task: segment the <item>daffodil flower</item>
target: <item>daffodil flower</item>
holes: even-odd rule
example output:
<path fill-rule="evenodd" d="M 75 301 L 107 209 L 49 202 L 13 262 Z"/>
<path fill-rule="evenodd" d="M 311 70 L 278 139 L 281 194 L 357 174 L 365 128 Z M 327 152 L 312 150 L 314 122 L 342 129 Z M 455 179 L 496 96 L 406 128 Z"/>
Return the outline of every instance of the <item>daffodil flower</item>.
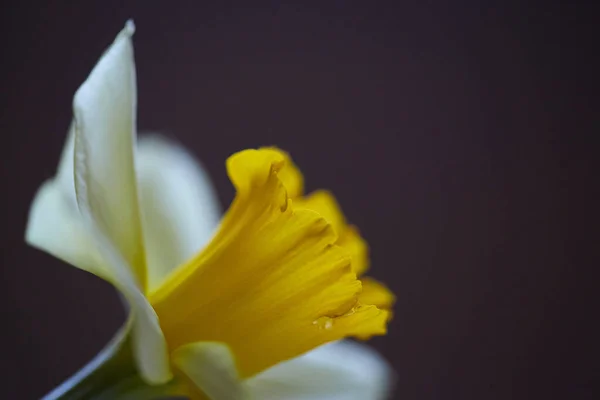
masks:
<path fill-rule="evenodd" d="M 149 398 L 162 395 L 182 394 L 195 399 L 380 399 L 389 386 L 388 366 L 373 352 L 360 344 L 339 339 L 385 334 L 393 297 L 382 284 L 361 277 L 367 266 L 367 247 L 355 229 L 346 223 L 333 197 L 325 191 L 303 196 L 303 178 L 287 154 L 275 148 L 240 151 L 226 160 L 227 172 L 238 194 L 220 222 L 217 203 L 206 175 L 192 157 L 180 147 L 156 136 L 136 140 L 136 83 L 132 43 L 133 23 L 128 22 L 76 93 L 73 102 L 74 118 L 56 176 L 42 185 L 33 203 L 26 234 L 28 243 L 111 283 L 122 295 L 129 310 L 128 321 L 103 352 L 75 376 L 46 397 L 50 398 Z"/>

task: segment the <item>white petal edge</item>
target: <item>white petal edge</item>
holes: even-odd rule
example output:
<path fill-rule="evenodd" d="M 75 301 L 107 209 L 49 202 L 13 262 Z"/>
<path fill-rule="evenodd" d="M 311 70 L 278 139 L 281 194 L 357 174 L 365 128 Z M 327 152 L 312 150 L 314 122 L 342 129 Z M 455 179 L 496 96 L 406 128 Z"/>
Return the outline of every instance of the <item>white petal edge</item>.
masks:
<path fill-rule="evenodd" d="M 245 384 L 252 400 L 277 400 L 281 399 L 292 400 L 381 400 L 387 397 L 391 388 L 391 371 L 386 362 L 375 351 L 364 345 L 350 341 L 342 341 L 324 345 L 296 358 L 276 365 L 252 378 L 247 379 Z"/>
<path fill-rule="evenodd" d="M 197 160 L 181 146 L 163 137 L 156 135 L 148 135 L 139 137 L 137 156 L 136 160 L 144 242 L 145 243 L 149 292 L 157 287 L 170 272 L 195 254 L 209 241 L 219 223 L 221 211 L 215 192 L 209 178 Z"/>
<path fill-rule="evenodd" d="M 74 130 L 70 129 L 62 154 L 56 177 L 45 182 L 38 190 L 31 205 L 25 235 L 26 242 L 34 247 L 47 252 L 71 265 L 92 273 L 112 282 L 110 274 L 102 265 L 102 261 L 88 233 L 81 220 L 76 201 L 73 176 Z"/>
<path fill-rule="evenodd" d="M 65 197 L 65 200 L 73 211 L 74 212 L 78 213 L 76 199 L 74 179 L 74 153 L 75 131 L 75 126 L 73 121 L 69 128 L 68 136 L 63 148 L 55 179 Z"/>
<path fill-rule="evenodd" d="M 102 366 L 107 361 L 116 355 L 124 344 L 130 328 L 131 318 L 129 318 L 126 322 L 119 330 L 107 345 L 89 362 L 75 374 L 65 381 L 60 385 L 44 396 L 41 400 L 57 400 L 62 399 L 65 394 L 89 375 Z"/>
<path fill-rule="evenodd" d="M 94 245 L 90 240 L 88 233 L 81 220 L 76 205 L 70 203 L 60 184 L 55 180 L 51 180 L 44 183 L 38 191 L 31 207 L 25 238 L 27 243 L 39 249 L 43 250 L 64 261 L 74 266 L 92 273 L 109 281 L 113 281 L 111 274 L 103 267 L 100 257 Z"/>
<path fill-rule="evenodd" d="M 73 102 L 75 133 L 75 189 L 80 210 L 90 215 L 97 227 L 112 243 L 125 260 L 125 266 L 131 269 L 141 287 L 145 287 L 145 267 L 142 235 L 137 192 L 137 186 L 134 163 L 135 123 L 137 102 L 135 70 L 131 37 L 135 31 L 133 22 L 128 21 L 124 29 L 119 33 L 111 46 L 106 50 L 86 80 L 76 92 Z"/>
<path fill-rule="evenodd" d="M 199 388 L 212 400 L 238 400 L 247 399 L 244 386 L 238 377 L 234 358 L 229 348 L 226 344 L 217 342 L 198 342 L 179 347 L 172 354 L 172 362 Z"/>

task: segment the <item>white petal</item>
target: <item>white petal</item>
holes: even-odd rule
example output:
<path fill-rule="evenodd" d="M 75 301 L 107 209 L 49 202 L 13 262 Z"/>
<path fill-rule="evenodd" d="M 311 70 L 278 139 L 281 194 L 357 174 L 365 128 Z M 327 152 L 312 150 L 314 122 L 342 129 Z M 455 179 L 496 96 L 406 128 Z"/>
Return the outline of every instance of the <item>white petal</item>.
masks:
<path fill-rule="evenodd" d="M 135 76 L 131 38 L 134 30 L 133 23 L 129 22 L 104 54 L 87 79 L 77 92 L 74 99 L 75 131 L 74 173 L 77 202 L 83 222 L 107 268 L 114 279 L 113 283 L 128 300 L 134 315 L 132 328 L 134 353 L 142 376 L 150 383 L 163 383 L 171 378 L 166 343 L 154 311 L 140 289 L 139 284 L 145 285 L 145 267 L 134 165 L 135 115 L 136 99 Z"/>
<path fill-rule="evenodd" d="M 391 373 L 386 363 L 378 354 L 366 346 L 348 341 L 327 344 L 296 358 L 277 365 L 247 380 L 245 384 L 249 390 L 253 400 L 277 400 L 281 399 L 294 400 L 378 400 L 386 398 L 390 388 L 390 377 Z"/>
<path fill-rule="evenodd" d="M 182 346 L 174 351 L 172 355 L 173 362 L 186 374 L 188 378 L 212 400 L 238 400 L 247 398 L 243 386 L 238 378 L 235 362 L 230 350 L 225 344 L 216 342 L 198 342 Z"/>
<path fill-rule="evenodd" d="M 149 290 L 157 287 L 168 273 L 199 251 L 208 241 L 217 227 L 220 217 L 220 208 L 210 180 L 197 161 L 184 148 L 158 136 L 141 137 L 138 143 L 137 160 L 138 184 L 141 205 L 143 233 L 145 243 Z"/>
<path fill-rule="evenodd" d="M 140 284 L 145 285 L 145 272 L 143 244 L 137 194 L 134 161 L 136 94 L 135 72 L 131 37 L 134 31 L 133 22 L 128 22 L 107 51 L 102 56 L 88 78 L 78 90 L 74 97 L 73 108 L 75 119 L 75 185 L 78 204 L 81 211 L 89 214 L 103 234 L 107 236 L 125 260 L 125 265 L 131 267 Z"/>

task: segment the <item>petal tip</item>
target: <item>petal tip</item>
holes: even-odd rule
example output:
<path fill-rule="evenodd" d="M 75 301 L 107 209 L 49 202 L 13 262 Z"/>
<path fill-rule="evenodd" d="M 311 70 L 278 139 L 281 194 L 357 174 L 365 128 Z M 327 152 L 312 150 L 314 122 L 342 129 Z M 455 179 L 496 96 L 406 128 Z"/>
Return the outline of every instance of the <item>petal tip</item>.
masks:
<path fill-rule="evenodd" d="M 128 19 L 125 24 L 123 31 L 124 32 L 130 36 L 132 36 L 135 32 L 135 25 L 133 19 Z"/>

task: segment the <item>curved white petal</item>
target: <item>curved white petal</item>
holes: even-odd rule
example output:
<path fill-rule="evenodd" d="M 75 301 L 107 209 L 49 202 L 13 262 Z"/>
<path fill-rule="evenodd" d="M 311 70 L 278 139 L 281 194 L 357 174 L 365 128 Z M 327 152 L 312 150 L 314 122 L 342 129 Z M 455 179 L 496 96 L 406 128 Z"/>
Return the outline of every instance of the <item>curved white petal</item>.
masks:
<path fill-rule="evenodd" d="M 227 345 L 217 342 L 198 342 L 182 346 L 174 351 L 172 355 L 172 359 L 175 365 L 199 388 L 212 400 L 241 400 L 247 398 L 243 384 L 238 378 L 235 361 L 231 352 Z"/>
<path fill-rule="evenodd" d="M 75 120 L 75 186 L 79 208 L 83 212 L 88 213 L 102 233 L 108 237 L 131 269 L 142 289 L 145 285 L 145 265 L 134 165 L 134 157 L 136 93 L 135 71 L 131 38 L 134 31 L 133 23 L 129 21 L 97 63 L 87 79 L 76 92 L 73 102 L 73 108 Z"/>
<path fill-rule="evenodd" d="M 141 374 L 149 383 L 163 383 L 171 378 L 166 343 L 154 311 L 143 294 L 146 280 L 143 241 L 137 195 L 134 161 L 135 119 L 136 99 L 135 72 L 131 39 L 134 29 L 132 22 L 128 22 L 110 47 L 100 59 L 88 78 L 76 93 L 73 104 L 75 119 L 74 168 L 76 198 L 82 220 L 107 268 L 114 279 L 113 284 L 120 289 L 129 302 L 134 316 L 132 329 L 134 354 Z"/>
<path fill-rule="evenodd" d="M 68 392 L 83 382 L 91 375 L 118 354 L 121 349 L 125 344 L 130 327 L 131 321 L 130 317 L 126 322 L 117 332 L 111 340 L 97 355 L 75 374 L 65 381 L 60 385 L 44 396 L 41 400 L 58 400 L 66 398 Z"/>
<path fill-rule="evenodd" d="M 168 273 L 199 251 L 208 241 L 217 227 L 220 217 L 220 207 L 209 178 L 195 158 L 182 147 L 159 136 L 148 136 L 139 138 L 136 162 L 137 168 L 143 231 L 146 254 L 149 291 L 157 287 Z"/>
<path fill-rule="evenodd" d="M 168 382 L 173 376 L 170 367 L 168 350 L 166 342 L 154 310 L 144 296 L 138 291 L 129 293 L 129 295 L 125 294 L 129 301 L 131 306 L 131 311 L 135 316 L 132 321 L 133 351 L 140 375 L 150 384 L 162 384 Z"/>
<path fill-rule="evenodd" d="M 292 400 L 373 400 L 385 399 L 390 389 L 391 381 L 391 371 L 385 362 L 377 353 L 366 346 L 350 341 L 343 341 L 324 345 L 301 356 L 274 366 L 254 377 L 248 379 L 245 383 L 253 400 L 277 400 L 281 399 Z"/>

